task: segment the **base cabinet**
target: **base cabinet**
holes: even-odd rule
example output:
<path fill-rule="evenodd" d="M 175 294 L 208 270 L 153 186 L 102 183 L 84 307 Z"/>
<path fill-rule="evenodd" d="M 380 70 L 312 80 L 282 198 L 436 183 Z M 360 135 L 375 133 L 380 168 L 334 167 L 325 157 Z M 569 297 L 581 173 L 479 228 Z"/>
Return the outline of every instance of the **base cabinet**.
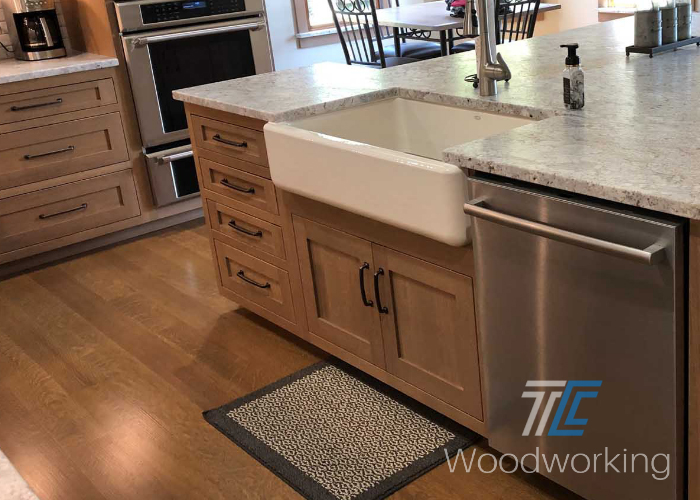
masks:
<path fill-rule="evenodd" d="M 293 216 L 308 321 L 310 332 L 382 368 L 399 378 L 479 420 L 483 418 L 472 280 L 468 277 L 313 221 Z"/>
<path fill-rule="evenodd" d="M 277 188 L 271 180 L 264 143 L 263 121 L 188 104 L 186 106 L 213 254 L 217 263 L 220 293 L 233 301 L 416 400 L 483 435 L 489 436 L 482 405 L 479 358 L 473 292 L 474 259 L 471 247 L 454 247 Z M 255 154 L 244 156 L 209 140 L 216 133 L 255 141 Z"/>
<path fill-rule="evenodd" d="M 370 242 L 335 229 L 295 216 L 293 222 L 296 239 L 309 331 L 314 334 L 382 368 L 385 363 L 380 320 L 373 305 L 372 293 L 369 288 L 373 271 L 372 260 L 372 246 Z M 367 303 L 361 299 L 364 289 Z"/>
<path fill-rule="evenodd" d="M 387 371 L 465 412 L 479 419 L 483 419 L 473 291 L 471 278 L 376 244 L 373 248 L 374 265 L 379 273 L 378 278 L 379 293 L 384 312 L 380 314 Z"/>

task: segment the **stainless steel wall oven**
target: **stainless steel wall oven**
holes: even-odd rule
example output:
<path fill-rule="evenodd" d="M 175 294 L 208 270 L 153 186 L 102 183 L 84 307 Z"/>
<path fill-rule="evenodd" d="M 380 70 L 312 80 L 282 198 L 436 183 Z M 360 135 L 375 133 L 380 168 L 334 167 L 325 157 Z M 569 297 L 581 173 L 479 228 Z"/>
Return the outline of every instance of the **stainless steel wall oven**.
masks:
<path fill-rule="evenodd" d="M 174 90 L 264 73 L 273 70 L 269 39 L 264 14 L 263 0 L 138 0 L 116 3 L 116 11 L 136 108 L 140 131 L 156 203 L 162 205 L 196 195 L 198 190 L 191 192 L 191 180 L 196 179 L 183 104 L 171 98 Z"/>

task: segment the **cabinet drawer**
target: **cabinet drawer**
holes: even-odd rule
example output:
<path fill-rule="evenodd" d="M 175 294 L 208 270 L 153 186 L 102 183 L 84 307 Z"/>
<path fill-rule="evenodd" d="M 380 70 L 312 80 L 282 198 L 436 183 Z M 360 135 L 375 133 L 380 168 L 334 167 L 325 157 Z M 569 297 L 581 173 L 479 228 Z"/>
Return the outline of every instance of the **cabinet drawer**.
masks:
<path fill-rule="evenodd" d="M 199 161 L 204 188 L 246 205 L 262 211 L 277 215 L 279 213 L 274 186 L 271 181 L 200 157 Z"/>
<path fill-rule="evenodd" d="M 207 200 L 207 207 L 211 229 L 218 232 L 250 250 L 257 250 L 278 258 L 284 260 L 286 256 L 283 241 L 283 235 L 281 227 L 252 216 L 211 200 Z"/>
<path fill-rule="evenodd" d="M 294 322 L 294 313 L 289 276 L 286 271 L 234 248 L 215 239 L 215 245 L 221 281 L 223 287 L 237 294 L 290 321 Z"/>
<path fill-rule="evenodd" d="M 107 78 L 89 82 L 85 82 L 0 96 L 0 124 L 11 123 L 86 109 L 117 103 L 115 90 L 112 79 Z"/>
<path fill-rule="evenodd" d="M 263 132 L 258 131 L 198 116 L 192 115 L 193 134 L 197 146 L 206 149 L 261 165 L 267 166 L 268 162 Z"/>
<path fill-rule="evenodd" d="M 26 184 L 129 160 L 119 112 L 105 115 L 34 128 L 0 135 L 0 189 Z"/>
<path fill-rule="evenodd" d="M 138 216 L 140 212 L 131 171 L 127 170 L 60 186 L 0 200 L 0 253 L 7 252 L 133 217 Z"/>

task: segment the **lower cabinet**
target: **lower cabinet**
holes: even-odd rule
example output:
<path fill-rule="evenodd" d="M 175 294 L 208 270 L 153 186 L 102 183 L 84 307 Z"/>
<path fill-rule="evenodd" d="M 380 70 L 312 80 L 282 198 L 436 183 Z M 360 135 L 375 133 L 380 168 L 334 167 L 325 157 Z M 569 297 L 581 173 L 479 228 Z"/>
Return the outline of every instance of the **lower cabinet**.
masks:
<path fill-rule="evenodd" d="M 373 243 L 374 265 L 378 273 L 379 302 L 383 308 L 380 313 L 387 371 L 455 407 L 479 419 L 483 419 L 473 290 L 471 278 Z"/>
<path fill-rule="evenodd" d="M 372 246 L 370 242 L 320 224 L 294 216 L 293 221 L 297 244 L 303 292 L 307 313 L 308 327 L 310 332 L 384 369 L 385 361 L 379 316 L 373 306 L 372 293 L 369 289 L 372 281 Z M 367 303 L 362 299 L 363 289 L 366 296 Z"/>
<path fill-rule="evenodd" d="M 474 302 L 471 278 L 338 230 L 294 215 L 294 223 L 304 295 L 310 332 L 368 361 L 452 406 L 478 419 L 483 420 Z"/>

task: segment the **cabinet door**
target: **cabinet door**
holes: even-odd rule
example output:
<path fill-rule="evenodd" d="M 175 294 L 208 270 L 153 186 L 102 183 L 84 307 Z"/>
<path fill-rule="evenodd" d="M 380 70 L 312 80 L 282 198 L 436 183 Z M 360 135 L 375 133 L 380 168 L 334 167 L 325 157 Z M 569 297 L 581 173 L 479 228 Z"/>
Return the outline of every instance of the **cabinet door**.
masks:
<path fill-rule="evenodd" d="M 304 296 L 310 332 L 380 367 L 385 367 L 380 321 L 375 307 L 364 304 L 359 270 L 364 266 L 363 275 L 367 301 L 373 303 L 372 282 L 372 246 L 370 242 L 320 224 L 294 216 L 294 224 Z"/>
<path fill-rule="evenodd" d="M 386 359 L 387 371 L 478 419 L 483 419 L 473 291 L 470 278 L 423 261 L 374 244 L 373 253 L 375 266 L 380 274 L 379 278 L 380 302 L 387 312 L 380 314 Z"/>

